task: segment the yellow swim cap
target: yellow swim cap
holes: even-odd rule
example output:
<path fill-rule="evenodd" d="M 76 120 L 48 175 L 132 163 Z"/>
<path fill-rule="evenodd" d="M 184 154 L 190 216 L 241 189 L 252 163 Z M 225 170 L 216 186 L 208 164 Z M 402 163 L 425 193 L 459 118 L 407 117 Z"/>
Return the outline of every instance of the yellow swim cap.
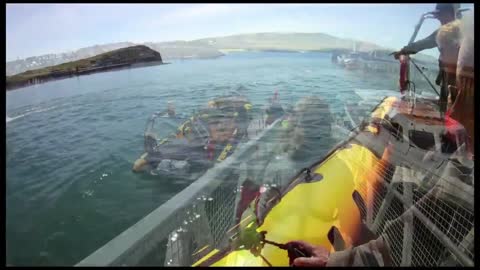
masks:
<path fill-rule="evenodd" d="M 288 120 L 284 120 L 281 122 L 281 126 L 284 128 L 288 128 L 289 126 L 289 121 Z"/>
<path fill-rule="evenodd" d="M 252 107 L 253 106 L 249 103 L 248 103 L 244 105 L 244 107 L 246 110 L 250 110 Z"/>

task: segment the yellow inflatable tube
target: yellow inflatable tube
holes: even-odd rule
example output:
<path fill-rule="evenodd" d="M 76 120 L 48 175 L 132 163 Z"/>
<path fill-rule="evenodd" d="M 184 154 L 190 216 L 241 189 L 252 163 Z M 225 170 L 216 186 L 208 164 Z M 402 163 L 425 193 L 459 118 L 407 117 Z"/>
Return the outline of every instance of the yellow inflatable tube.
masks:
<path fill-rule="evenodd" d="M 279 243 L 285 243 L 295 240 L 302 240 L 317 245 L 321 245 L 334 251 L 327 235 L 333 225 L 339 230 L 345 242 L 347 248 L 351 246 L 359 231 L 360 217 L 359 209 L 352 197 L 353 192 L 357 190 L 366 202 L 366 188 L 360 188 L 367 184 L 375 184 L 376 179 L 381 175 L 384 168 L 384 163 L 365 147 L 355 144 L 351 144 L 347 147 L 338 149 L 322 163 L 311 168 L 313 174 L 319 174 L 323 176 L 321 181 L 307 183 L 298 178 L 292 182 L 291 189 L 284 194 L 280 202 L 273 206 L 266 215 L 263 223 L 257 228 L 258 232 L 267 230 L 266 239 Z M 210 264 L 210 266 L 269 266 L 260 256 L 254 256 L 249 250 L 235 250 Z M 271 245 L 266 244 L 260 253 L 274 266 L 289 266 L 288 252 Z M 213 250 L 192 266 L 196 266 L 218 253 L 218 250 Z"/>

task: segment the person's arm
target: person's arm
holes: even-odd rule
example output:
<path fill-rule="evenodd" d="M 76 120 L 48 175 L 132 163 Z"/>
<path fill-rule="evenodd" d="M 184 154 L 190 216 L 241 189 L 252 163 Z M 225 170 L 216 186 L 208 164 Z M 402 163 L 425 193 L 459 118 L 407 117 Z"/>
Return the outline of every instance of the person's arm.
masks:
<path fill-rule="evenodd" d="M 398 51 L 394 53 L 393 52 L 395 59 L 398 59 L 400 55 L 407 54 L 415 54 L 423 50 L 437 47 L 436 38 L 436 37 L 438 30 L 436 30 L 431 34 L 427 37 L 421 40 L 412 43 L 412 44 L 405 46 L 399 51 Z"/>
<path fill-rule="evenodd" d="M 392 266 L 392 261 L 390 253 L 390 248 L 382 236 L 377 239 L 373 240 L 365 244 L 342 251 L 332 253 L 329 258 L 327 262 L 326 266 Z"/>
<path fill-rule="evenodd" d="M 378 238 L 362 245 L 344 250 L 331 253 L 323 247 L 319 246 L 314 246 L 308 243 L 301 241 L 289 242 L 295 244 L 296 246 L 310 254 L 310 257 L 303 257 L 295 258 L 293 262 L 293 266 L 309 266 L 313 267 L 334 266 L 392 266 L 391 252 L 387 242 L 384 238 L 384 235 Z"/>
<path fill-rule="evenodd" d="M 402 48 L 402 50 L 410 54 L 414 54 L 420 51 L 437 47 L 436 38 L 436 37 L 438 30 L 436 30 L 431 34 L 427 37 L 421 40 L 414 42 L 413 43 Z"/>

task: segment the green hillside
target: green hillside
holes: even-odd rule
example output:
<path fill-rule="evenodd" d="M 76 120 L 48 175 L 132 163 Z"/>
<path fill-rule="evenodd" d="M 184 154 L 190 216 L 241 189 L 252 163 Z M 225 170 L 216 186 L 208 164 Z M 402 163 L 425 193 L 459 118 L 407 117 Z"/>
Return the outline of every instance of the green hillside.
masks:
<path fill-rule="evenodd" d="M 115 50 L 80 60 L 43 68 L 31 70 L 11 76 L 7 76 L 6 81 L 6 86 L 7 90 L 14 88 L 21 87 L 33 83 L 40 82 L 52 79 L 90 73 L 98 71 L 102 71 L 116 67 L 127 66 L 134 64 L 153 62 L 163 62 L 160 53 L 143 45 L 137 45 L 139 46 L 134 46 Z"/>

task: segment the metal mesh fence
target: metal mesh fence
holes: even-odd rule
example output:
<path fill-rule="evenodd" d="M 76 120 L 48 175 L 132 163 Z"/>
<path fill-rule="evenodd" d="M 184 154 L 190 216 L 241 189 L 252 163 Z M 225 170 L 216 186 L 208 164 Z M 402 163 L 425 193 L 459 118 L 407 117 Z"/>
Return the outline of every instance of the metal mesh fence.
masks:
<path fill-rule="evenodd" d="M 228 180 L 221 184 L 211 195 L 211 199 L 205 203 L 205 209 L 214 244 L 217 247 L 224 240 L 226 232 L 234 225 L 234 215 L 237 181 Z M 232 174 L 230 179 L 238 179 L 238 175 Z"/>
<path fill-rule="evenodd" d="M 426 225 L 417 218 L 414 218 L 413 223 L 415 230 L 413 234 L 414 249 L 412 253 L 412 266 L 435 266 L 439 265 L 445 247 L 442 243 L 432 232 Z"/>
<path fill-rule="evenodd" d="M 471 211 L 466 209 L 461 206 L 450 203 L 433 196 L 429 196 L 416 205 L 416 206 L 432 223 L 456 245 L 459 245 L 466 249 L 467 247 L 462 241 L 474 226 L 474 213 Z M 420 191 L 414 193 L 416 201 L 423 197 Z M 467 255 L 473 260 L 473 253 L 467 250 Z"/>
<path fill-rule="evenodd" d="M 224 170 L 226 173 L 218 176 L 216 180 L 219 184 L 214 189 L 196 198 L 197 203 L 190 206 L 189 210 L 183 212 L 177 212 L 174 223 L 179 224 L 183 224 L 183 231 L 174 230 L 169 237 L 169 242 L 167 246 L 164 265 L 168 266 L 191 265 L 203 257 L 214 249 L 220 249 L 228 246 L 228 232 L 235 226 L 235 215 L 239 197 L 238 196 L 241 190 L 241 184 L 247 177 L 258 184 L 261 184 L 262 172 L 272 157 L 272 153 L 276 147 L 271 141 L 276 139 L 279 135 L 274 128 L 269 134 L 269 140 L 259 143 L 252 147 L 252 152 L 242 158 L 237 159 Z M 253 136 L 260 134 L 259 130 L 254 130 Z M 261 128 L 262 123 L 259 123 L 259 128 Z"/>
<path fill-rule="evenodd" d="M 386 226 L 387 223 L 392 221 L 396 219 L 401 216 L 404 212 L 404 208 L 403 204 L 398 198 L 394 197 L 393 197 L 388 208 L 386 209 L 384 218 L 377 220 L 378 224 L 378 228 L 377 231 L 379 232 L 383 231 Z M 400 234 L 403 235 L 403 227 L 402 225 L 402 229 Z M 401 243 L 401 241 L 399 242 L 395 241 L 395 243 Z"/>
<path fill-rule="evenodd" d="M 437 266 L 444 265 L 445 261 L 450 261 L 450 265 L 472 265 L 474 257 L 473 250 L 473 233 L 474 223 L 473 200 L 461 200 L 470 197 L 461 195 L 463 191 L 460 187 L 447 189 L 442 184 L 448 183 L 453 186 L 459 185 L 457 179 L 447 179 L 434 172 L 431 177 L 437 178 L 434 186 L 429 189 L 413 183 L 412 196 L 412 206 L 406 206 L 405 191 L 405 182 L 391 183 L 387 179 L 372 192 L 374 199 L 372 224 L 367 224 L 379 234 L 386 235 L 391 248 L 392 259 L 395 266 Z M 405 230 L 409 215 L 413 215 L 411 230 Z M 421 171 L 425 169 L 415 165 L 415 170 Z M 379 210 L 379 204 L 384 204 L 385 209 Z M 452 196 L 452 190 L 458 194 Z M 414 166 L 409 162 L 405 162 L 410 166 Z M 405 241 L 405 237 L 411 240 Z M 406 248 L 407 243 L 410 247 Z"/>
<path fill-rule="evenodd" d="M 170 233 L 168 243 L 166 249 L 166 253 L 164 265 L 169 266 L 191 265 L 196 261 L 212 251 L 214 247 L 219 247 L 227 241 L 226 233 L 234 224 L 234 216 L 238 174 L 233 173 L 222 179 L 223 181 L 212 191 L 205 195 L 199 195 L 185 212 L 177 212 L 174 219 L 170 221 L 177 224 L 178 228 Z"/>
<path fill-rule="evenodd" d="M 388 243 L 403 243 L 404 234 L 403 233 L 403 221 L 396 221 L 396 222 L 391 220 L 386 222 L 384 233 L 387 237 L 388 241 Z M 402 253 L 402 246 L 400 245 L 390 245 L 390 254 L 392 258 L 392 261 L 395 266 L 399 266 L 401 265 Z"/>
<path fill-rule="evenodd" d="M 382 165 L 378 168 L 381 184 L 373 185 L 364 180 L 358 189 L 363 194 L 367 194 L 365 200 L 371 202 L 366 211 L 367 219 L 366 225 L 376 234 L 385 236 L 390 247 L 393 264 L 397 266 L 439 266 L 443 265 L 460 266 L 468 266 L 473 265 L 474 256 L 473 252 L 474 228 L 473 193 L 473 169 L 458 168 L 449 158 L 444 157 L 443 163 L 438 166 L 418 163 L 406 159 L 398 149 L 394 149 L 392 159 L 395 165 Z M 360 209 L 361 214 L 365 216 L 364 209 Z M 363 164 L 354 164 L 359 166 Z"/>

